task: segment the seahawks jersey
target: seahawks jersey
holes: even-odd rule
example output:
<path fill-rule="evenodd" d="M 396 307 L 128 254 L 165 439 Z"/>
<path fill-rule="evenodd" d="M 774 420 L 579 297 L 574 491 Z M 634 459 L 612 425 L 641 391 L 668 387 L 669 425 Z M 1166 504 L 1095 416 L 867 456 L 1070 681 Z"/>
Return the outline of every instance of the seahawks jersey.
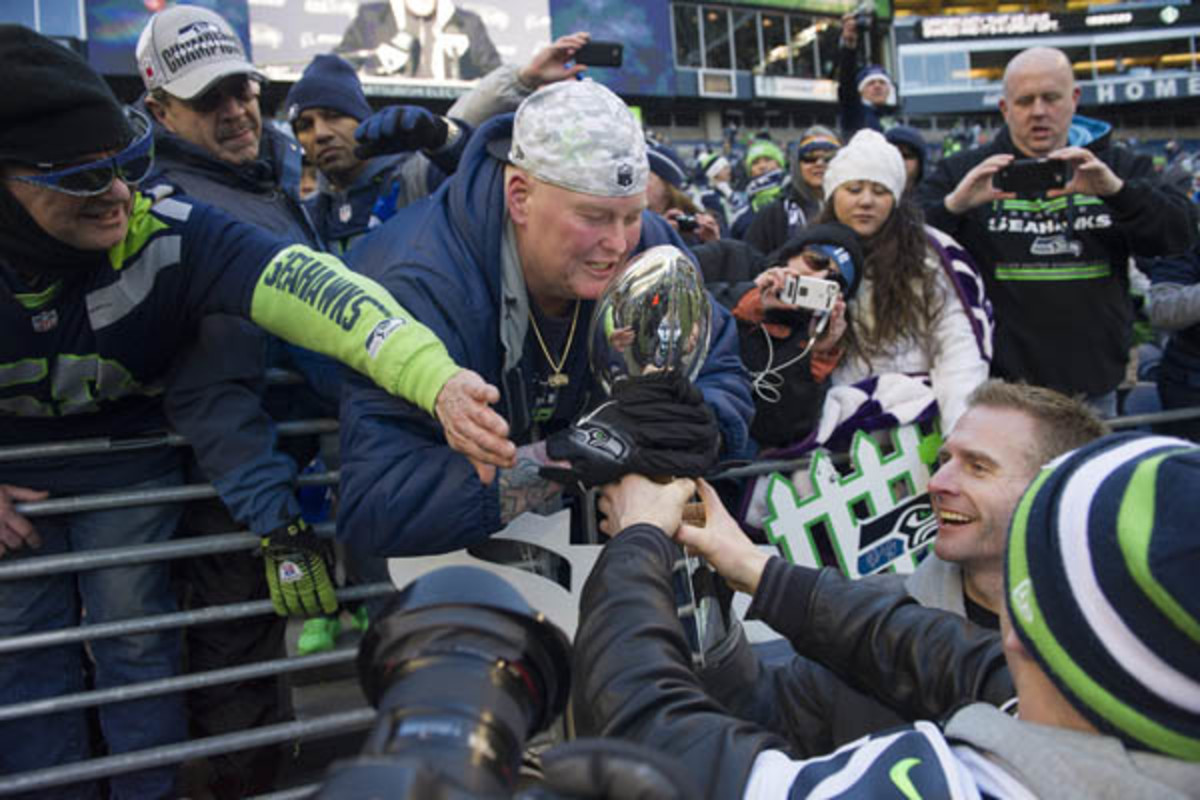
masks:
<path fill-rule="evenodd" d="M 408 397 L 428 411 L 443 382 L 457 369 L 435 336 L 408 316 L 379 284 L 351 272 L 334 257 L 283 241 L 204 204 L 168 197 L 155 203 L 140 194 L 135 199 L 127 238 L 109 251 L 108 267 L 86 270 L 34 293 L 21 280 L 18 264 L 0 263 L 0 445 L 71 440 L 97 436 L 134 437 L 164 428 L 160 387 L 172 360 L 204 314 L 225 313 L 246 317 L 283 338 L 333 356 L 366 373 L 390 391 Z M 138 452 L 79 459 L 0 460 L 0 482 L 61 493 L 123 487 L 154 475 L 172 455 L 168 451 Z"/>

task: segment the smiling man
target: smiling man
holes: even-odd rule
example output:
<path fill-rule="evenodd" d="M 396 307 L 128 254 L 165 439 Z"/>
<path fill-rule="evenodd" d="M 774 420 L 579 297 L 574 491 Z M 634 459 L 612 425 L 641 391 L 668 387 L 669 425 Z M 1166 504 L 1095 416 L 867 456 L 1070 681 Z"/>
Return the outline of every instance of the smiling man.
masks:
<path fill-rule="evenodd" d="M 1196 798 L 1200 780 L 1195 577 L 1200 566 L 1192 508 L 1176 500 L 1200 489 L 1200 448 L 1184 440 L 1123 432 L 1089 443 L 1041 469 L 1017 504 L 1008 541 L 1001 632 L 989 632 L 861 581 L 849 581 L 834 569 L 813 569 L 768 556 L 745 536 L 708 485 L 700 485 L 708 508 L 705 528 L 682 523 L 682 509 L 696 488 L 689 480 L 660 484 L 634 474 L 604 488 L 599 504 L 614 538 L 606 544 L 583 588 L 572 666 L 572 703 L 578 735 L 621 738 L 685 762 L 706 799 L 778 800 L 815 797 L 878 798 Z M 753 596 L 747 614 L 786 636 L 795 649 L 898 709 L 909 721 L 833 749 L 810 751 L 801 744 L 807 718 L 792 713 L 795 705 L 812 699 L 790 665 L 764 669 L 744 647 L 744 659 L 694 672 L 670 577 L 679 551 L 668 537 L 700 554 L 733 588 Z M 706 692 L 718 666 L 746 694 L 763 699 L 754 709 L 739 709 Z M 1019 715 L 1015 719 L 999 708 L 1015 685 Z"/>
<path fill-rule="evenodd" d="M 335 356 L 440 416 L 449 432 L 490 418 L 493 441 L 506 452 L 505 423 L 486 410 L 488 390 L 478 376 L 456 368 L 440 343 L 377 284 L 351 272 L 333 256 L 273 236 L 204 204 L 180 197 L 153 198 L 136 188 L 152 169 L 153 137 L 147 117 L 120 105 L 103 79 L 72 51 L 22 26 L 0 25 L 0 70 L 14 85 L 0 99 L 0 444 L 30 446 L 102 436 L 133 439 L 158 435 L 166 425 L 163 385 L 205 320 L 219 315 L 249 320 L 295 343 Z M 182 508 L 174 503 L 27 518 L 15 504 L 58 496 L 167 488 L 184 482 L 182 448 L 156 448 L 69 458 L 10 459 L 0 465 L 0 558 L 3 562 L 167 541 L 177 530 Z M 177 604 L 166 561 L 0 582 L 0 639 L 78 627 L 84 612 L 89 626 L 174 612 Z M 63 697 L 84 691 L 84 658 L 93 664 L 96 690 L 173 677 L 182 650 L 176 630 L 103 636 L 84 647 L 71 644 L 0 655 L 0 705 Z M 91 738 L 86 713 L 78 709 L 0 722 L 0 775 L 86 759 Z M 184 694 L 175 694 L 106 705 L 97 711 L 109 755 L 168 745 L 185 737 Z M 315 586 L 314 542 L 295 528 L 264 529 L 260 559 L 245 558 L 266 597 L 266 568 L 332 600 L 330 585 Z M 111 778 L 111 796 L 122 798 L 177 798 L 173 767 L 161 767 Z M 96 797 L 100 788 L 95 781 L 53 792 L 53 797 Z M 322 307 L 312 286 L 338 286 L 341 303 Z M 232 718 L 249 712 L 250 703 L 229 701 L 214 710 Z M 239 429 L 219 443 L 228 451 L 241 451 L 246 434 Z M 233 583 L 233 553 L 221 554 L 220 581 Z"/>
<path fill-rule="evenodd" d="M 394 556 L 444 552 L 479 542 L 523 511 L 557 502 L 562 488 L 537 476 L 547 461 L 544 439 L 601 399 L 588 364 L 587 330 L 594 302 L 636 251 L 659 244 L 683 245 L 672 228 L 645 208 L 648 164 L 644 134 L 623 101 L 603 86 L 587 80 L 557 83 L 535 92 L 511 115 L 496 118 L 476 131 L 454 176 L 426 203 L 410 206 L 365 239 L 350 255 L 355 269 L 378 278 L 395 295 L 412 304 L 421 320 L 446 337 L 451 352 L 501 386 L 501 410 L 518 447 L 518 465 L 493 479 L 439 444 L 436 428 L 424 423 L 412 408 L 355 381 L 343 397 L 340 537 L 376 553 Z M 745 446 L 752 405 L 737 350 L 736 330 L 727 311 L 713 304 L 712 346 L 696 384 L 715 413 L 726 452 L 738 453 Z"/>
<path fill-rule="evenodd" d="M 1110 124 L 1076 114 L 1080 94 L 1069 59 L 1058 49 L 1039 47 L 1019 52 L 1006 66 L 1000 110 L 1006 126 L 989 144 L 943 159 L 917 187 L 917 197 L 929 223 L 956 238 L 976 259 L 996 318 L 992 375 L 1047 386 L 1072 395 L 1083 393 L 1105 417 L 1116 414 L 1115 388 L 1123 378 L 1132 336 L 1133 312 L 1129 297 L 1128 263 L 1131 256 L 1157 256 L 1184 252 L 1196 237 L 1196 212 L 1186 195 L 1155 175 L 1151 160 L 1114 143 Z M 1070 163 L 1074 175 L 1065 188 L 1021 196 L 996 190 L 993 177 L 1015 159 L 1050 158 Z"/>
<path fill-rule="evenodd" d="M 968 399 L 968 409 L 959 419 L 941 449 L 938 468 L 927 487 L 939 521 L 934 550 L 905 582 L 905 589 L 924 605 L 949 610 L 987 627 L 998 628 L 997 614 L 1003 603 L 1003 559 L 1010 520 L 1019 498 L 1042 466 L 1058 456 L 1106 434 L 1108 429 L 1088 406 L 1051 390 L 990 379 L 975 389 Z"/>

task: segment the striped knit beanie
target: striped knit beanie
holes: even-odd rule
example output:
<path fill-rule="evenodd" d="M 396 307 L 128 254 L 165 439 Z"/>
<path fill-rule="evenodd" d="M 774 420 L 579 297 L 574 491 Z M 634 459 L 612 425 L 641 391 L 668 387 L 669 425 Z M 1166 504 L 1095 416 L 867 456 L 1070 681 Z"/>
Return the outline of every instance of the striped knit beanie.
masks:
<path fill-rule="evenodd" d="M 1191 761 L 1200 761 L 1200 543 L 1193 503 L 1200 489 L 1200 447 L 1186 440 L 1124 432 L 1104 437 L 1047 465 L 1025 493 L 1012 519 L 1006 566 L 1006 597 L 1014 631 L 1069 702 L 1102 732 L 1119 737 L 1131 746 Z"/>

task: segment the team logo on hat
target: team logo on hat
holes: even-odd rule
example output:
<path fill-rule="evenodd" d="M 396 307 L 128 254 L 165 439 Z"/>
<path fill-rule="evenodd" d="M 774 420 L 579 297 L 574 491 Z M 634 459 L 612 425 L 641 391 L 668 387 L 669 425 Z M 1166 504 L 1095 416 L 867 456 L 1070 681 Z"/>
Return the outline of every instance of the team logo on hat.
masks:
<path fill-rule="evenodd" d="M 634 176 L 634 171 L 632 166 L 628 164 L 621 164 L 617 169 L 616 179 L 619 186 L 624 187 L 628 187 L 632 185 Z"/>

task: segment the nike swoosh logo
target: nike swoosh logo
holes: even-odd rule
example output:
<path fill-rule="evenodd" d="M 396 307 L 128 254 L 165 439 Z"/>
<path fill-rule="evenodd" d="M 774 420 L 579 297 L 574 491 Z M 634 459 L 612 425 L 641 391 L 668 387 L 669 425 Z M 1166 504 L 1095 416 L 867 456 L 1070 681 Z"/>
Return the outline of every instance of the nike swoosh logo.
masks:
<path fill-rule="evenodd" d="M 912 782 L 908 774 L 914 767 L 921 763 L 921 758 L 908 758 L 898 761 L 889 771 L 889 777 L 907 800 L 921 800 L 921 796 Z"/>

